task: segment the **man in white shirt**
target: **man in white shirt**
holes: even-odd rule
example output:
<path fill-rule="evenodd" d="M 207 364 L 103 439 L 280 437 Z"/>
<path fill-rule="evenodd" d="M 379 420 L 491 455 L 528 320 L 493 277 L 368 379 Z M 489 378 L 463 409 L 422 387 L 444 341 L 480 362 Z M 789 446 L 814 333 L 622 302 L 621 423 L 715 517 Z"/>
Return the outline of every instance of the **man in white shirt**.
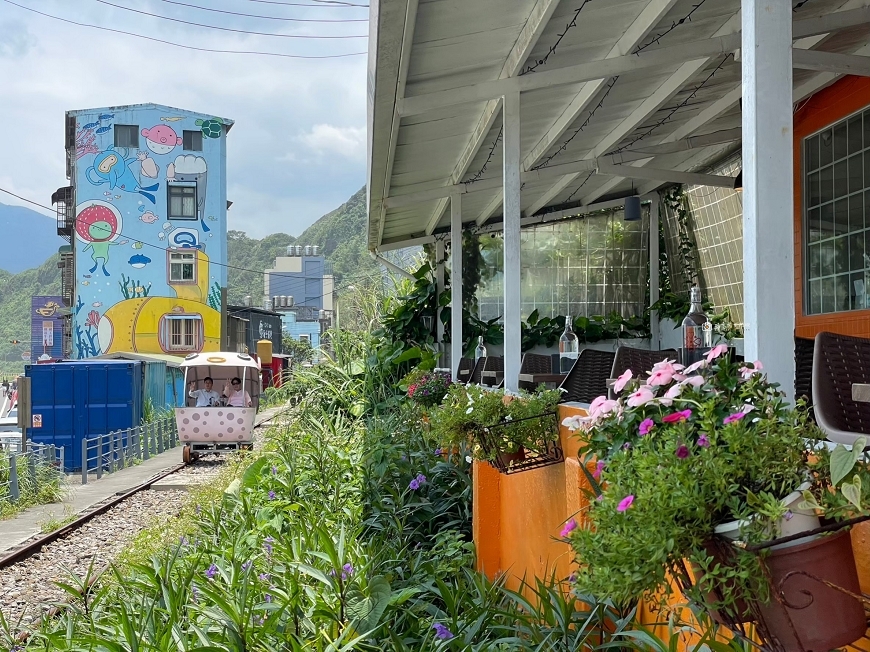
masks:
<path fill-rule="evenodd" d="M 196 383 L 192 381 L 189 385 L 189 396 L 196 399 L 195 407 L 203 407 L 216 406 L 220 404 L 220 396 L 218 392 L 213 390 L 213 381 L 211 377 L 206 377 L 204 380 L 205 389 L 195 389 Z"/>

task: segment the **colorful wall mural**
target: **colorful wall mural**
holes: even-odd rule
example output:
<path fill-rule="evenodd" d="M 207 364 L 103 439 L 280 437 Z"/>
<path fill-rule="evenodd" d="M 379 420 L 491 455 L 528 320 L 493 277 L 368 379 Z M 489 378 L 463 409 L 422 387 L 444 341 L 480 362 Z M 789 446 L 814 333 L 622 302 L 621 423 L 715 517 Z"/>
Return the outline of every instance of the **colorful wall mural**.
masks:
<path fill-rule="evenodd" d="M 35 362 L 42 360 L 59 359 L 63 357 L 62 350 L 62 326 L 63 322 L 61 312 L 63 301 L 61 296 L 33 296 L 31 302 L 31 334 L 30 361 Z"/>
<path fill-rule="evenodd" d="M 221 349 L 221 294 L 226 285 L 226 135 L 233 121 L 157 105 L 147 104 L 67 112 L 68 126 L 75 119 L 74 149 L 70 150 L 76 204 L 74 238 L 76 269 L 76 301 L 73 307 L 73 358 L 85 358 L 119 351 L 183 354 Z"/>

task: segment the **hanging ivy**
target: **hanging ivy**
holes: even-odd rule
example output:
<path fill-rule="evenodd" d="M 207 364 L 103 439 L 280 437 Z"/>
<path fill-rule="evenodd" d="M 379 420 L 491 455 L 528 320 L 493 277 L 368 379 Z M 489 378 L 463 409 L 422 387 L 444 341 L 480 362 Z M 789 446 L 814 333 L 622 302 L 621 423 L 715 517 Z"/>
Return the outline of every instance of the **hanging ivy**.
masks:
<path fill-rule="evenodd" d="M 673 212 L 676 218 L 677 226 L 677 249 L 679 256 L 679 271 L 687 291 L 693 285 L 698 284 L 699 278 L 697 264 L 697 247 L 689 234 L 689 210 L 688 197 L 682 184 L 672 187 L 665 192 L 663 199 L 665 206 Z"/>

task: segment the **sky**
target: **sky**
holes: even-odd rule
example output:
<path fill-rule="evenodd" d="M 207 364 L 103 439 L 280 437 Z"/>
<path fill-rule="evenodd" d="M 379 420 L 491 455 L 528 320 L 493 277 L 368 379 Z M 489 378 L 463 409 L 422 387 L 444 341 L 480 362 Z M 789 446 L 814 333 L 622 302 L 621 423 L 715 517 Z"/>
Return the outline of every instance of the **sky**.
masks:
<path fill-rule="evenodd" d="M 228 214 L 228 227 L 259 238 L 277 231 L 297 235 L 322 215 L 341 205 L 365 183 L 366 158 L 365 119 L 366 57 L 362 55 L 327 59 L 300 59 L 201 52 L 116 33 L 61 22 L 0 0 L 0 124 L 6 136 L 0 139 L 0 187 L 47 205 L 54 190 L 67 184 L 64 167 L 64 111 L 151 102 L 232 119 L 236 122 L 228 136 L 228 199 L 234 202 Z M 341 6 L 334 0 L 291 0 L 308 6 L 293 6 L 285 0 L 13 0 L 17 5 L 67 19 L 201 48 L 254 51 L 313 56 L 366 52 L 367 38 L 316 39 L 261 36 L 189 25 L 135 13 L 118 7 L 229 29 L 303 36 L 368 35 L 368 8 Z M 364 19 L 360 22 L 292 22 L 225 14 L 196 7 L 279 18 L 338 20 Z M 26 205 L 2 192 L 0 203 Z M 345 0 L 349 3 L 367 4 L 367 0 Z"/>

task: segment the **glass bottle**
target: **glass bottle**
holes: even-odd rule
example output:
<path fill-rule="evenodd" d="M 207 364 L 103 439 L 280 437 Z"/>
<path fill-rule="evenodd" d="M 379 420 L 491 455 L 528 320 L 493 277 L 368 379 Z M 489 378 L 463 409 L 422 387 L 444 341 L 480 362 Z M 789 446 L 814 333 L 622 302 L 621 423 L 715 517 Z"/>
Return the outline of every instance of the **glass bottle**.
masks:
<path fill-rule="evenodd" d="M 572 318 L 566 315 L 565 326 L 563 332 L 559 339 L 559 349 L 560 373 L 567 374 L 571 369 L 578 358 L 579 350 L 579 341 L 576 335 L 573 331 Z"/>
<path fill-rule="evenodd" d="M 478 342 L 477 346 L 475 350 L 475 362 L 482 357 L 487 357 L 487 351 L 484 345 L 483 340 L 483 336 L 478 336 Z"/>
<path fill-rule="evenodd" d="M 691 304 L 689 312 L 682 322 L 683 348 L 687 350 L 698 349 L 710 346 L 711 335 L 712 333 L 709 324 L 709 320 L 703 310 L 701 300 L 701 289 L 697 286 L 693 286 L 690 291 L 690 300 Z"/>

